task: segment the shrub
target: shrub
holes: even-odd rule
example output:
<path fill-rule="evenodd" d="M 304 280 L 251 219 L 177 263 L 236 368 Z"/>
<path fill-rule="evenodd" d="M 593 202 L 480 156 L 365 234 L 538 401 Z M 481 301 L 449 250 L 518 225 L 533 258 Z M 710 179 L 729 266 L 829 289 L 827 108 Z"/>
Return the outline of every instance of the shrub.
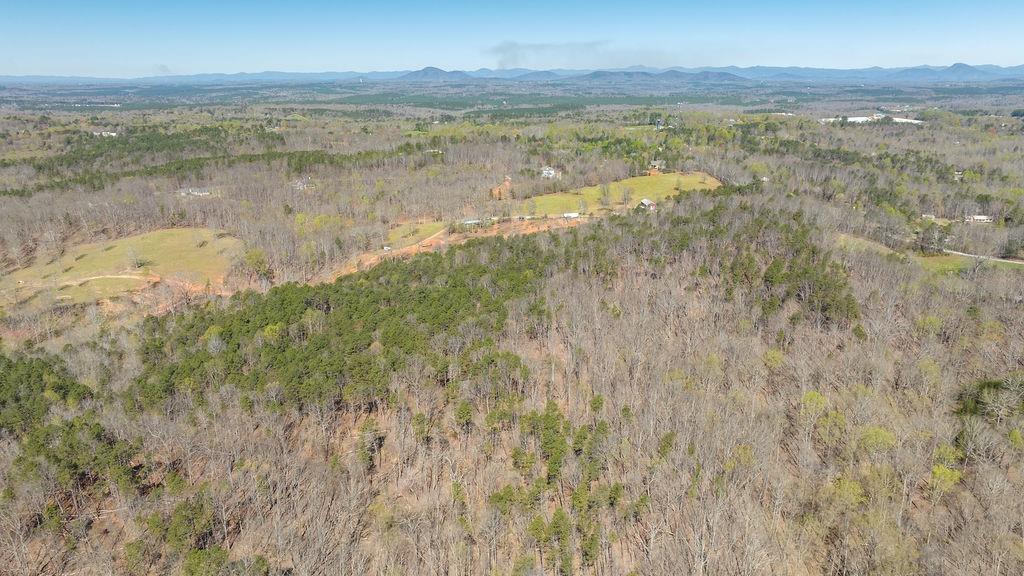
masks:
<path fill-rule="evenodd" d="M 659 441 L 657 451 L 659 458 L 663 460 L 667 458 L 674 446 L 676 438 L 676 432 L 669 432 L 664 434 Z"/>
<path fill-rule="evenodd" d="M 956 447 L 948 444 L 941 444 L 934 450 L 934 459 L 937 463 L 949 466 L 953 466 L 961 462 L 964 457 L 963 451 Z"/>
<path fill-rule="evenodd" d="M 357 444 L 357 455 L 366 470 L 373 470 L 376 465 L 376 458 L 383 447 L 385 440 L 385 435 L 379 428 L 375 420 L 371 417 L 366 419 L 360 427 L 359 432 L 359 438 Z"/>
<path fill-rule="evenodd" d="M 802 417 L 813 420 L 817 419 L 820 414 L 824 411 L 827 405 L 827 400 L 821 393 L 812 390 L 803 394 L 800 403 L 800 413 Z"/>
<path fill-rule="evenodd" d="M 172 512 L 167 524 L 165 538 L 167 543 L 173 550 L 183 553 L 194 548 L 203 546 L 211 535 L 214 523 L 213 503 L 204 495 L 200 494 L 177 505 Z"/>
<path fill-rule="evenodd" d="M 855 480 L 842 476 L 834 481 L 826 492 L 829 499 L 835 503 L 837 507 L 843 510 L 849 510 L 857 508 L 865 500 L 865 496 L 863 488 L 860 483 Z"/>
<path fill-rule="evenodd" d="M 213 546 L 207 549 L 191 550 L 186 554 L 182 568 L 184 576 L 221 576 L 222 572 L 228 563 L 228 552 L 219 546 Z"/>
<path fill-rule="evenodd" d="M 17 436 L 22 436 L 41 424 L 51 407 L 61 404 L 75 404 L 91 394 L 88 388 L 76 382 L 53 360 L 34 358 L 19 358 L 11 359 L 0 353 L 0 431 L 6 431 Z"/>
<path fill-rule="evenodd" d="M 1010 430 L 1008 434 L 1008 438 L 1011 445 L 1012 446 L 1017 449 L 1021 449 L 1024 448 L 1024 436 L 1019 428 L 1015 428 Z"/>
<path fill-rule="evenodd" d="M 774 349 L 769 349 L 764 353 L 763 360 L 766 367 L 770 370 L 776 370 L 781 367 L 785 359 L 784 355 L 780 350 Z"/>
<path fill-rule="evenodd" d="M 929 484 L 936 494 L 940 495 L 950 491 L 960 481 L 962 474 L 960 471 L 949 467 L 943 464 L 937 464 L 932 467 Z"/>
<path fill-rule="evenodd" d="M 454 417 L 457 426 L 464 430 L 468 430 L 472 423 L 473 410 L 471 405 L 467 400 L 462 400 L 456 408 Z"/>
<path fill-rule="evenodd" d="M 65 421 L 52 424 L 34 430 L 25 438 L 21 453 L 16 460 L 15 466 L 22 476 L 32 477 L 38 475 L 42 467 L 46 467 L 53 473 L 61 487 L 67 490 L 91 485 L 94 480 L 102 478 L 128 492 L 134 491 L 137 483 L 136 473 L 131 464 L 132 460 L 139 450 L 136 444 L 114 438 L 90 413 Z"/>
<path fill-rule="evenodd" d="M 883 427 L 877 426 L 867 426 L 860 432 L 859 443 L 860 447 L 869 452 L 874 453 L 887 451 L 893 448 L 896 443 L 896 438 L 894 434 Z"/>
<path fill-rule="evenodd" d="M 837 446 L 843 441 L 846 431 L 846 419 L 844 414 L 837 410 L 830 410 L 822 417 L 818 421 L 815 427 L 816 436 L 821 443 L 828 447 L 833 448 Z"/>

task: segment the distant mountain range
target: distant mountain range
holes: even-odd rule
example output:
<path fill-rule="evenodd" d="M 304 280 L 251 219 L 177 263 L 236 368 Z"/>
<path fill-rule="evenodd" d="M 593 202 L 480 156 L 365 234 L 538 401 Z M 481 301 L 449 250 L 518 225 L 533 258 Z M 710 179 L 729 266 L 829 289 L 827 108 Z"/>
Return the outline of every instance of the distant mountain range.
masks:
<path fill-rule="evenodd" d="M 414 71 L 334 72 L 302 73 L 269 71 L 256 73 L 176 75 L 129 78 L 107 78 L 64 76 L 0 76 L 0 84 L 10 85 L 77 84 L 193 84 L 361 82 L 418 82 L 441 83 L 517 82 L 656 83 L 676 84 L 699 83 L 766 83 L 901 84 L 967 83 L 1024 80 L 1024 65 L 1009 67 L 957 63 L 949 66 L 921 66 L 901 68 L 880 68 L 840 69 L 797 67 L 752 66 L 654 68 L 646 66 L 601 70 L 556 69 L 548 70 L 483 68 L 471 71 L 446 71 L 432 66 Z"/>
<path fill-rule="evenodd" d="M 397 80 L 409 82 L 462 82 L 474 80 L 474 76 L 462 71 L 447 71 L 433 67 L 427 67 L 420 70 L 407 73 L 398 77 Z"/>

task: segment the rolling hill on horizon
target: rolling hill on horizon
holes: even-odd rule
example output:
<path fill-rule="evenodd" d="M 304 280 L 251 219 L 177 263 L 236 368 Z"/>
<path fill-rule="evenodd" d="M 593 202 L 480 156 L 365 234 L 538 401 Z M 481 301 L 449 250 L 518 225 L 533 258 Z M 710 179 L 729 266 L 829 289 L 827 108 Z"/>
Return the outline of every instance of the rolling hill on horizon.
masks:
<path fill-rule="evenodd" d="M 876 67 L 849 69 L 784 66 L 767 66 L 677 67 L 657 68 L 638 65 L 624 68 L 594 69 L 538 69 L 520 68 L 504 69 L 450 70 L 429 66 L 418 70 L 293 72 L 277 71 L 148 76 L 129 78 L 47 75 L 0 75 L 0 83 L 13 85 L 46 84 L 205 84 L 357 82 L 456 82 L 476 81 L 499 82 L 514 81 L 548 82 L 581 80 L 592 83 L 596 81 L 625 82 L 634 81 L 727 82 L 757 81 L 784 82 L 900 84 L 905 83 L 940 83 L 945 82 L 968 83 L 1024 80 L 1024 66 L 973 65 L 958 62 L 948 66 Z"/>

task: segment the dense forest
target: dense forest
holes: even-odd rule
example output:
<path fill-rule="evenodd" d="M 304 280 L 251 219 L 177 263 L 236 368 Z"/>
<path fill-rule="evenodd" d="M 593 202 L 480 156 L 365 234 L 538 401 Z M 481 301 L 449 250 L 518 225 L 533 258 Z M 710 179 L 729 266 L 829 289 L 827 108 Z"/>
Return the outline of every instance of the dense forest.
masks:
<path fill-rule="evenodd" d="M 848 101 L 788 102 L 793 115 L 729 105 L 535 98 L 499 102 L 430 95 L 363 95 L 364 101 L 155 104 L 112 111 L 4 109 L 0 125 L 0 574 L 159 574 L 259 576 L 354 574 L 1024 574 L 1024 188 L 1024 124 L 1013 101 L 918 107 L 921 124 L 820 122 L 817 113 Z M 153 285 L 85 299 L 80 284 L 53 280 L 83 270 L 90 283 L 103 257 L 114 261 L 106 280 L 163 273 L 134 238 L 183 231 L 186 249 L 237 241 L 218 284 L 186 290 L 165 277 Z M 652 210 L 620 182 L 677 173 L 681 183 Z M 574 217 L 538 218 L 537 205 L 561 193 L 584 208 Z M 437 233 L 450 242 L 396 255 L 406 232 L 414 249 Z M 723 184 L 684 189 L 681 178 L 711 174 Z M 59 295 L 51 300 L 16 292 L 34 281 Z M 497 200 L 491 191 L 508 176 L 513 198 Z M 600 202 L 581 200 L 590 185 Z"/>

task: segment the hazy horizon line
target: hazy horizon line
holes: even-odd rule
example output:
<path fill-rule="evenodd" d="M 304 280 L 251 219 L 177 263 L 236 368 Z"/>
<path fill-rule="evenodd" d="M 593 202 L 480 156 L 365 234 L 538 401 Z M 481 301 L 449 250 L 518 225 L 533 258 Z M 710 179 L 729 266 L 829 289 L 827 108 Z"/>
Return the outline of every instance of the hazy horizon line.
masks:
<path fill-rule="evenodd" d="M 574 68 L 566 67 L 534 67 L 524 66 L 494 67 L 484 66 L 472 68 L 443 67 L 435 65 L 428 65 L 420 67 L 408 67 L 365 69 L 328 69 L 312 71 L 303 71 L 280 69 L 242 70 L 238 71 L 168 72 L 130 76 L 124 75 L 108 75 L 65 73 L 45 73 L 13 74 L 0 71 L 0 77 L 15 78 L 81 78 L 111 80 L 126 80 L 213 75 L 226 75 L 230 76 L 270 74 L 312 75 L 335 74 L 367 74 L 402 73 L 434 68 L 448 72 L 462 72 L 523 70 L 540 72 L 549 71 L 617 71 L 635 69 L 648 69 L 665 71 L 675 69 L 723 69 L 727 68 L 744 69 L 769 68 L 792 69 L 809 69 L 839 71 L 853 71 L 877 69 L 882 70 L 902 70 L 918 68 L 947 68 L 961 64 L 975 68 L 980 67 L 1014 68 L 1024 66 L 1024 63 L 1008 65 L 985 63 L 974 64 L 960 61 L 947 64 L 920 64 L 900 66 L 871 65 L 850 67 L 788 64 L 761 64 L 741 65 L 737 64 L 717 65 L 684 65 L 654 66 L 643 64 L 635 64 L 627 66 L 587 67 Z"/>

